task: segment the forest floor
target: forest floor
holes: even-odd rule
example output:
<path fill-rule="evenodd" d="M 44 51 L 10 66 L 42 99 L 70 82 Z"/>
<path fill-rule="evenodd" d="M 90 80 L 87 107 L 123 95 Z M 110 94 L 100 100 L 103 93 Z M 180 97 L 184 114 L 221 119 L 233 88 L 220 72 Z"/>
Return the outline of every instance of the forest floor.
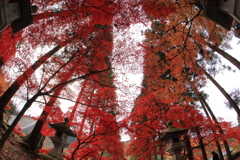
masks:
<path fill-rule="evenodd" d="M 33 152 L 27 144 L 23 142 L 22 138 L 18 134 L 14 133 L 13 132 L 6 142 L 3 148 L 3 149 L 0 150 L 0 160 L 34 160 L 41 159 L 37 154 Z M 0 130 L 0 138 L 2 134 L 4 129 L 2 127 Z"/>

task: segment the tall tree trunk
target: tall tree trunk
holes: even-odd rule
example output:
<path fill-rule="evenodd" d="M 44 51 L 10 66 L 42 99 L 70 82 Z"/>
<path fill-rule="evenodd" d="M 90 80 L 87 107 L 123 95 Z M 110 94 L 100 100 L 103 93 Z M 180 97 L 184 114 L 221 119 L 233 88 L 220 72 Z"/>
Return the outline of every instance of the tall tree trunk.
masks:
<path fill-rule="evenodd" d="M 208 160 L 205 148 L 202 138 L 201 134 L 200 133 L 199 128 L 196 128 L 196 131 L 199 142 L 200 147 L 202 152 L 203 160 Z"/>
<path fill-rule="evenodd" d="M 206 115 L 210 120 L 210 118 L 209 114 L 202 99 L 204 98 L 200 95 L 200 92 L 196 93 L 196 94 L 202 106 L 202 108 L 203 108 Z M 216 143 L 216 144 L 220 158 L 220 160 L 224 160 L 224 159 L 222 151 L 219 140 L 217 139 L 215 139 Z M 216 131 L 212 130 L 213 133 Z"/>
<path fill-rule="evenodd" d="M 224 88 L 221 87 L 215 79 L 202 68 L 201 68 L 204 72 L 208 79 L 217 87 L 229 102 L 230 104 L 234 109 L 238 115 L 239 117 L 240 115 L 240 110 L 236 103 L 234 101 L 231 97 L 224 89 Z"/>
<path fill-rule="evenodd" d="M 162 154 L 161 156 L 161 160 L 164 160 L 164 156 Z"/>
<path fill-rule="evenodd" d="M 240 62 L 236 59 L 223 50 L 218 47 L 217 47 L 213 45 L 208 42 L 206 42 L 207 44 L 210 48 L 218 53 L 234 65 L 240 70 Z"/>
<path fill-rule="evenodd" d="M 157 155 L 154 155 L 154 159 L 157 160 Z"/>
<path fill-rule="evenodd" d="M 186 146 L 188 160 L 194 160 L 192 149 L 190 141 L 190 139 L 187 133 L 184 134 L 184 139 Z"/>
<path fill-rule="evenodd" d="M 223 134 L 224 134 L 223 130 L 222 130 L 221 126 L 220 126 L 218 121 L 211 109 L 202 96 L 202 95 L 199 94 L 199 97 L 201 97 L 201 99 L 203 102 L 205 107 L 206 107 L 210 114 L 212 118 L 218 126 L 219 130 L 220 133 Z M 230 149 L 229 150 L 229 146 L 226 140 L 223 140 L 223 143 L 227 154 L 228 160 L 233 160 Z"/>
<path fill-rule="evenodd" d="M 3 146 L 10 135 L 17 124 L 21 118 L 27 110 L 37 98 L 39 95 L 40 97 L 40 93 L 35 94 L 31 99 L 30 99 L 26 102 L 23 108 L 19 113 L 11 125 L 8 129 L 4 134 L 0 140 L 0 148 L 1 150 Z"/>
<path fill-rule="evenodd" d="M 18 90 L 26 80 L 29 77 L 34 73 L 36 69 L 37 69 L 44 63 L 54 54 L 62 48 L 62 47 L 58 45 L 44 55 L 37 61 L 31 66 L 21 75 L 14 81 L 11 85 L 4 93 L 0 98 L 0 127 L 2 126 L 3 122 L 3 115 L 5 108 L 11 99 Z"/>

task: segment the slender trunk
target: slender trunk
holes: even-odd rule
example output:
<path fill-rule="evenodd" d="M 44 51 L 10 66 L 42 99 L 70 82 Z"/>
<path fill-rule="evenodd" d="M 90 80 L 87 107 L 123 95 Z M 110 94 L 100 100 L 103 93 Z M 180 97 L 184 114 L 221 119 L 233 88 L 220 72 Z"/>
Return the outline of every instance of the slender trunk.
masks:
<path fill-rule="evenodd" d="M 218 151 L 220 160 L 224 160 L 224 158 L 221 147 L 219 140 L 216 140 L 216 144 Z"/>
<path fill-rule="evenodd" d="M 34 127 L 33 131 L 30 133 L 31 134 L 27 136 L 25 141 L 32 147 L 34 151 L 37 151 L 39 147 L 39 144 L 42 145 L 39 143 L 42 138 L 42 136 L 40 132 L 45 122 L 44 120 L 41 120 L 38 119 L 35 126 Z M 47 112 L 43 111 L 40 116 L 41 119 L 43 119 L 43 116 L 45 120 L 45 116 L 47 116 Z"/>
<path fill-rule="evenodd" d="M 229 102 L 230 104 L 234 109 L 238 115 L 239 117 L 240 115 L 240 110 L 236 103 L 234 101 L 231 97 L 224 89 L 225 88 L 222 88 L 214 78 L 203 69 L 201 70 L 204 70 L 205 74 L 210 81 L 211 79 L 211 81 L 221 92 Z"/>
<path fill-rule="evenodd" d="M 38 148 L 42 148 L 44 144 L 45 139 L 46 137 L 42 135 L 41 135 L 39 140 L 38 147 Z"/>
<path fill-rule="evenodd" d="M 204 104 L 202 98 L 204 97 L 200 96 L 200 92 L 199 95 L 197 92 L 196 94 L 201 104 L 202 108 L 204 111 L 204 112 L 209 120 L 210 119 L 211 119 L 209 114 Z"/>
<path fill-rule="evenodd" d="M 238 121 L 238 128 L 240 128 L 240 117 L 239 115 L 237 119 Z"/>
<path fill-rule="evenodd" d="M 210 117 L 208 112 L 204 104 L 203 99 L 203 98 L 200 94 L 196 93 L 197 96 L 201 104 L 203 109 L 204 109 L 204 111 L 207 117 L 210 119 Z M 220 158 L 220 160 L 224 160 L 223 154 L 222 151 L 219 140 L 217 139 L 215 139 L 216 143 L 216 144 Z M 214 132 L 216 131 L 212 130 L 213 133 L 216 133 Z"/>
<path fill-rule="evenodd" d="M 188 160 L 194 160 L 192 149 L 189 137 L 187 133 L 184 134 L 184 139 L 186 146 Z"/>
<path fill-rule="evenodd" d="M 210 48 L 218 53 L 234 65 L 240 70 L 240 62 L 236 59 L 223 50 L 218 47 L 215 46 L 207 42 L 206 41 L 207 44 Z"/>
<path fill-rule="evenodd" d="M 1 67 L 5 64 L 4 63 L 2 59 L 0 59 L 0 68 L 3 68 Z"/>
<path fill-rule="evenodd" d="M 202 138 L 202 137 L 198 128 L 196 128 L 197 130 L 196 131 L 199 142 L 200 147 L 202 152 L 203 160 L 208 160 L 205 148 Z"/>
<path fill-rule="evenodd" d="M 164 156 L 162 154 L 161 156 L 161 160 L 164 160 Z"/>
<path fill-rule="evenodd" d="M 206 107 L 210 114 L 212 118 L 218 126 L 219 130 L 220 133 L 223 134 L 224 134 L 223 130 L 222 130 L 221 126 L 220 126 L 218 121 L 211 109 L 202 96 L 199 94 L 199 97 L 200 95 L 202 101 L 203 101 L 205 107 Z M 223 140 L 223 143 L 227 154 L 228 160 L 233 160 L 230 149 L 229 150 L 229 146 L 226 140 Z"/>
<path fill-rule="evenodd" d="M 26 102 L 23 108 L 17 116 L 11 125 L 8 129 L 4 134 L 0 140 L 0 148 L 1 150 L 3 146 L 10 135 L 17 124 L 21 118 L 27 110 L 37 98 L 39 95 L 40 97 L 40 93 L 38 93 L 34 95 L 31 99 Z"/>
<path fill-rule="evenodd" d="M 154 155 L 154 159 L 157 160 L 157 155 Z"/>
<path fill-rule="evenodd" d="M 34 73 L 36 69 L 37 69 L 44 63 L 54 54 L 62 48 L 62 47 L 58 45 L 44 55 L 37 61 L 31 66 L 21 75 L 15 80 L 12 84 L 4 93 L 0 98 L 0 128 L 3 123 L 3 115 L 5 108 L 11 99 L 21 86 L 26 80 L 29 77 Z"/>

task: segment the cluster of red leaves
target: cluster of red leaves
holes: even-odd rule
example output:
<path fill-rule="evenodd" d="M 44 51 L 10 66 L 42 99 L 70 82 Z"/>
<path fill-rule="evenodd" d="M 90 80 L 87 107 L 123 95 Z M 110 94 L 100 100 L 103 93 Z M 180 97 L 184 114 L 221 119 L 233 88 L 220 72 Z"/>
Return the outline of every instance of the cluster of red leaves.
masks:
<path fill-rule="evenodd" d="M 103 153 L 103 158 L 108 159 L 106 158 L 110 156 L 114 159 L 124 159 L 122 144 L 120 141 L 119 131 L 119 127 L 114 115 L 99 108 L 88 108 L 86 112 L 84 114 L 84 119 L 79 123 L 71 123 L 74 124 L 74 129 L 78 136 L 78 140 L 74 142 L 71 146 L 73 149 L 72 154 L 68 155 L 64 155 L 69 157 L 74 156 L 74 158 L 80 158 L 85 156 L 95 158 L 99 157 L 99 153 Z M 89 119 L 89 120 L 85 122 L 88 122 L 90 126 L 86 125 L 88 123 L 81 123 L 85 121 L 85 119 Z M 77 115 L 79 114 L 83 114 L 83 113 L 76 113 Z"/>
<path fill-rule="evenodd" d="M 14 34 L 12 33 L 12 29 L 9 25 L 4 31 L 0 33 L 0 44 L 1 42 L 0 55 L 1 55 L 0 57 L 1 63 L 5 63 L 9 61 L 15 54 L 17 50 L 18 44 L 18 43 L 20 44 L 22 40 L 22 32 L 16 33 L 18 34 Z M 7 52 L 6 50 L 7 48 Z"/>
<path fill-rule="evenodd" d="M 43 128 L 42 126 L 41 134 L 45 136 L 49 136 L 54 137 L 56 132 L 56 130 L 52 128 L 49 127 L 48 123 L 44 123 Z"/>
<path fill-rule="evenodd" d="M 174 2 L 163 2 L 148 0 L 142 0 L 143 10 L 147 13 L 151 14 L 151 16 L 153 16 L 157 18 L 163 22 L 165 22 L 167 18 L 168 15 L 175 12 L 176 10 L 176 8 L 174 4 L 172 3 Z"/>
<path fill-rule="evenodd" d="M 25 136 L 21 131 L 21 127 L 18 125 L 14 128 L 13 133 L 15 133 L 21 136 Z"/>
<path fill-rule="evenodd" d="M 52 149 L 40 149 L 39 152 L 43 154 L 48 154 L 48 152 Z"/>

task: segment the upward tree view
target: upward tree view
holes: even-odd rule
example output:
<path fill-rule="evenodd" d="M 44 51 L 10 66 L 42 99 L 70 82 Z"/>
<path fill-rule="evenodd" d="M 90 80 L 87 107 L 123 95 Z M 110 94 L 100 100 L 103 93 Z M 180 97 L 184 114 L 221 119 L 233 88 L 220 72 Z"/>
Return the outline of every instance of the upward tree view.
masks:
<path fill-rule="evenodd" d="M 28 148 L 23 152 L 38 159 L 93 160 L 205 160 L 212 158 L 216 160 L 233 160 L 240 157 L 240 110 L 239 106 L 240 92 L 238 86 L 229 92 L 214 77 L 221 72 L 232 72 L 240 69 L 240 62 L 226 51 L 233 47 L 230 42 L 235 38 L 239 38 L 240 24 L 239 17 L 227 12 L 231 6 L 229 1 L 240 11 L 240 5 L 238 1 L 199 0 L 52 0 L 45 1 L 41 0 L 0 0 L 0 106 L 0 159 L 22 159 L 22 154 L 14 154 L 9 147 L 14 146 L 13 137 L 20 137 L 15 139 L 24 148 Z M 225 99 L 224 105 L 237 114 L 236 121 L 239 125 L 225 120 L 213 112 L 212 107 L 207 103 L 210 96 L 204 89 L 208 83 L 214 84 Z M 232 67 L 221 62 L 221 58 L 230 62 Z M 30 116 L 31 111 L 39 112 L 38 116 Z M 133 86 L 132 82 L 141 82 L 140 87 Z M 130 137 L 127 141 L 121 137 Z M 135 75 L 130 80 L 128 75 Z M 232 83 L 230 77 L 227 83 Z M 219 106 L 219 110 L 224 109 Z"/>

